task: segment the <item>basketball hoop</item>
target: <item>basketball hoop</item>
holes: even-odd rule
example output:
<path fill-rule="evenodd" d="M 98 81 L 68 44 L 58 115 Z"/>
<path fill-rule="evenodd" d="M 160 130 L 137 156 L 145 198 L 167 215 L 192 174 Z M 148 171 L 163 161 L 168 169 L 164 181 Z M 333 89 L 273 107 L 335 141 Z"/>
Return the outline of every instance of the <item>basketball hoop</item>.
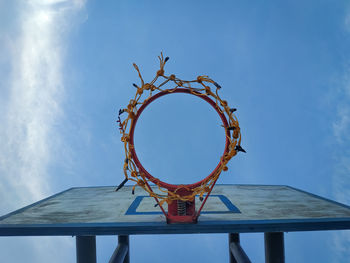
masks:
<path fill-rule="evenodd" d="M 240 151 L 246 152 L 240 145 L 241 141 L 241 135 L 238 121 L 233 113 L 236 109 L 229 107 L 226 101 L 222 100 L 218 95 L 218 91 L 221 87 L 207 76 L 198 76 L 196 80 L 188 81 L 182 80 L 173 75 L 168 76 L 164 75 L 164 67 L 169 58 L 164 58 L 161 52 L 160 61 L 160 67 L 154 79 L 149 83 L 145 83 L 137 65 L 133 64 L 138 73 L 141 82 L 141 86 L 134 84 L 133 85 L 137 90 L 134 99 L 131 99 L 126 109 L 120 109 L 118 118 L 120 133 L 121 133 L 125 151 L 124 171 L 125 179 L 117 189 L 118 190 L 129 180 L 134 181 L 133 193 L 136 186 L 140 186 L 154 198 L 167 219 L 167 223 L 195 223 L 221 172 L 228 170 L 227 165 L 228 161 Z M 226 141 L 223 155 L 221 157 L 219 162 L 213 171 L 203 179 L 195 183 L 183 185 L 168 184 L 152 176 L 142 165 L 137 156 L 134 144 L 134 133 L 137 121 L 145 108 L 158 98 L 177 93 L 182 93 L 197 96 L 210 104 L 220 116 L 225 133 Z M 195 197 L 198 196 L 202 203 L 197 212 L 195 208 Z M 168 89 L 161 89 L 166 83 L 172 83 L 175 87 Z M 151 182 L 158 187 L 160 194 L 155 192 L 150 185 Z M 123 122 L 120 117 L 124 112 L 129 114 Z M 147 92 L 150 94 L 142 101 L 142 95 Z M 165 202 L 169 205 L 166 213 L 163 206 Z M 215 93 L 211 91 L 210 85 L 214 85 L 216 89 Z M 156 84 L 158 78 L 164 78 L 163 82 Z M 194 87 L 191 85 L 198 85 L 199 87 Z M 141 105 L 139 109 L 137 105 Z"/>

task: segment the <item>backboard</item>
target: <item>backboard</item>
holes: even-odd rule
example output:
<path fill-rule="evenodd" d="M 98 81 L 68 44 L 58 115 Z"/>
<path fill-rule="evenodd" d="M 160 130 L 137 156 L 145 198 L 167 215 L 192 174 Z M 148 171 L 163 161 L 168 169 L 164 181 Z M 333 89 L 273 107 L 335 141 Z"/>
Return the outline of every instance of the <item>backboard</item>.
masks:
<path fill-rule="evenodd" d="M 288 186 L 248 185 L 216 185 L 205 206 L 197 224 L 167 224 L 164 216 L 158 207 L 154 207 L 155 201 L 140 189 L 136 190 L 135 195 L 131 195 L 131 186 L 125 186 L 116 193 L 115 187 L 84 187 L 72 188 L 6 215 L 0 218 L 0 236 L 17 236 L 100 235 L 160 234 L 183 233 L 224 233 L 308 231 L 313 230 L 327 230 L 350 229 L 350 207 Z M 195 201 L 200 203 L 200 199 Z"/>

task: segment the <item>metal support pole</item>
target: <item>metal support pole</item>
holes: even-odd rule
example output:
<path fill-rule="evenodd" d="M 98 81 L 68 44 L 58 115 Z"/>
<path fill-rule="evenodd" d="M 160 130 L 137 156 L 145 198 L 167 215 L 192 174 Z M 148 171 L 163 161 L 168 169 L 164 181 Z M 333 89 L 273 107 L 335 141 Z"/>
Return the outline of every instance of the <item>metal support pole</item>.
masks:
<path fill-rule="evenodd" d="M 282 232 L 268 232 L 264 234 L 265 244 L 265 262 L 268 263 L 284 263 L 285 261 L 284 248 L 284 233 Z"/>
<path fill-rule="evenodd" d="M 96 237 L 94 236 L 76 236 L 76 257 L 77 263 L 96 263 Z"/>
<path fill-rule="evenodd" d="M 118 238 L 118 245 L 109 261 L 109 263 L 128 263 L 130 262 L 129 243 L 129 236 L 127 235 L 119 235 Z"/>
<path fill-rule="evenodd" d="M 233 263 L 237 263 L 237 262 L 234 257 L 232 253 L 230 248 L 230 244 L 233 242 L 240 242 L 239 234 L 235 233 L 230 233 L 228 234 L 229 238 L 229 257 L 230 261 L 228 262 Z"/>
<path fill-rule="evenodd" d="M 230 257 L 230 263 L 249 263 L 251 262 L 246 254 L 240 245 L 240 239 L 239 234 L 235 233 L 229 233 L 229 250 L 230 254 L 229 259 Z"/>

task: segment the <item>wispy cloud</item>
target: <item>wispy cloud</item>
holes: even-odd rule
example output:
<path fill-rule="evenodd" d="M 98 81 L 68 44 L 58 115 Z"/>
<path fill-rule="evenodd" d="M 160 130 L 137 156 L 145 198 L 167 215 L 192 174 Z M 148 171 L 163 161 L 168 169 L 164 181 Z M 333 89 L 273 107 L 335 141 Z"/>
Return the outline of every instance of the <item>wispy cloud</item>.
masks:
<path fill-rule="evenodd" d="M 345 143 L 348 139 L 348 137 L 350 130 L 350 106 L 342 104 L 340 104 L 338 109 L 336 121 L 333 124 L 333 129 L 334 135 L 337 141 L 337 143 L 341 144 Z"/>
<path fill-rule="evenodd" d="M 335 140 L 335 152 L 332 154 L 335 162 L 333 176 L 333 190 L 336 200 L 349 205 L 350 201 L 349 188 L 350 190 L 350 96 L 347 95 L 346 88 L 344 88 L 342 94 L 342 100 L 339 104 L 337 114 L 333 126 L 333 133 Z M 350 258 L 350 233 L 347 231 L 343 231 L 334 233 L 334 240 L 336 256 L 334 262 L 344 262 Z M 350 86 L 350 82 L 346 84 Z"/>
<path fill-rule="evenodd" d="M 48 167 L 55 157 L 55 153 L 50 149 L 57 149 L 57 144 L 60 135 L 53 129 L 64 113 L 61 104 L 64 97 L 64 80 L 62 73 L 64 50 L 66 46 L 67 34 L 70 26 L 69 21 L 77 11 L 84 6 L 85 1 L 79 0 L 72 1 L 64 0 L 33 0 L 18 5 L 16 20 L 19 34 L 11 38 L 8 59 L 11 63 L 10 75 L 7 88 L 2 88 L 1 92 L 7 99 L 6 105 L 1 107 L 5 114 L 1 119 L 0 134 L 0 196 L 2 205 L 0 209 L 1 214 L 42 198 L 50 193 L 50 178 L 47 173 Z M 53 262 L 50 253 L 58 249 L 45 243 L 45 247 L 42 242 L 30 242 L 33 247 L 48 257 L 42 257 L 41 261 Z"/>
<path fill-rule="evenodd" d="M 333 176 L 333 190 L 336 200 L 349 205 L 350 201 L 349 188 L 350 190 L 350 65 L 350 61 L 348 61 L 348 67 L 346 70 L 340 85 L 339 94 L 337 94 L 337 105 L 336 116 L 332 125 L 335 140 L 334 145 L 336 150 L 333 154 L 335 164 Z M 334 262 L 346 262 L 350 257 L 350 235 L 349 231 L 339 231 L 334 234 L 333 240 L 335 247 L 335 255 Z M 350 33 L 350 7 L 344 21 L 345 28 L 348 33 Z"/>

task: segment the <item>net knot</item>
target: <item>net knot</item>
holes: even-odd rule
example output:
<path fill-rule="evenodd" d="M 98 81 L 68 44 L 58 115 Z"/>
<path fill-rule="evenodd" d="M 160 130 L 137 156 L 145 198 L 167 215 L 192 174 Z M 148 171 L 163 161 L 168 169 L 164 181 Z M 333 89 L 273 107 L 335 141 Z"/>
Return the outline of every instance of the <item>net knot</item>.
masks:
<path fill-rule="evenodd" d="M 162 67 L 161 69 L 157 71 L 157 76 L 163 76 L 164 74 L 164 70 Z"/>
<path fill-rule="evenodd" d="M 124 134 L 126 135 L 122 136 L 121 141 L 124 142 L 129 142 L 130 138 L 128 134 Z"/>

